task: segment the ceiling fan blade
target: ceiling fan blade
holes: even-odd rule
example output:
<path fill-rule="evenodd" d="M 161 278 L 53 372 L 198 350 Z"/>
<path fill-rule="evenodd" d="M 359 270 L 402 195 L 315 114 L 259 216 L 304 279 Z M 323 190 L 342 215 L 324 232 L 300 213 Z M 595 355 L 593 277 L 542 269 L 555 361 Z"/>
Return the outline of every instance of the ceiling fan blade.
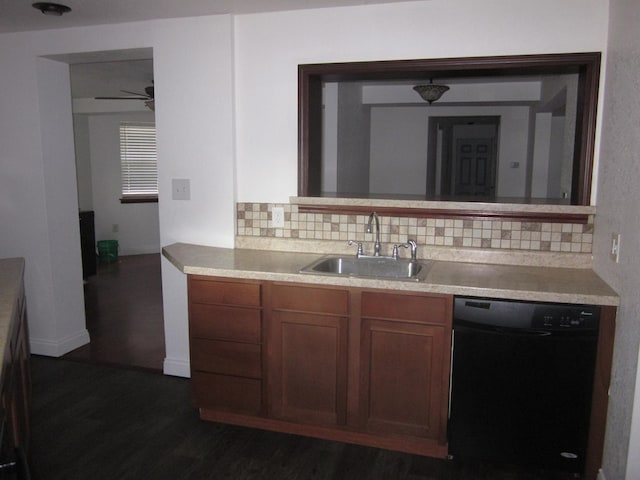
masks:
<path fill-rule="evenodd" d="M 103 100 L 149 100 L 149 98 L 147 97 L 94 97 L 94 99 Z"/>
<path fill-rule="evenodd" d="M 130 94 L 135 95 L 142 97 L 148 97 L 144 93 L 128 91 L 129 90 L 119 90 L 122 92 Z"/>

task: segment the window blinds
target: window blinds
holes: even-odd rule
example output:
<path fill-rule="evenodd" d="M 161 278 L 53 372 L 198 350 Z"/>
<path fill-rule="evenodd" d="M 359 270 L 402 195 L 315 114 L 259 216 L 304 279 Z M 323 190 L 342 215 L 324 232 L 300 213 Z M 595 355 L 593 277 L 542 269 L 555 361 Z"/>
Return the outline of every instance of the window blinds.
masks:
<path fill-rule="evenodd" d="M 157 197 L 158 191 L 157 166 L 156 137 L 155 125 L 151 123 L 129 122 L 120 122 L 120 148 L 122 192 L 123 199 L 139 197 Z"/>

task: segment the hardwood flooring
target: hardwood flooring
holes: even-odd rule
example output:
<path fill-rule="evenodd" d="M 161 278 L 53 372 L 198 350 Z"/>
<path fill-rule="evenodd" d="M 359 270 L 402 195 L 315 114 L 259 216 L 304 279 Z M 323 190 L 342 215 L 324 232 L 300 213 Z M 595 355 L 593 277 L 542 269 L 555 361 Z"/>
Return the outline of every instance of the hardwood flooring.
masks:
<path fill-rule="evenodd" d="M 129 369 L 44 357 L 32 356 L 33 389 L 31 462 L 34 480 L 153 480 L 260 479 L 343 480 L 374 479 L 406 480 L 565 480 L 574 477 L 566 474 L 525 471 L 506 466 L 499 467 L 480 463 L 465 463 L 424 457 L 353 445 L 201 421 L 191 404 L 188 379 L 167 376 L 138 369 Z"/>
<path fill-rule="evenodd" d="M 162 304 L 160 261 L 160 254 L 122 256 L 114 263 L 98 264 L 97 274 L 89 277 L 84 286 L 86 320 L 91 342 L 65 355 L 66 359 L 103 364 L 107 364 L 161 371 L 165 355 L 165 343 Z"/>

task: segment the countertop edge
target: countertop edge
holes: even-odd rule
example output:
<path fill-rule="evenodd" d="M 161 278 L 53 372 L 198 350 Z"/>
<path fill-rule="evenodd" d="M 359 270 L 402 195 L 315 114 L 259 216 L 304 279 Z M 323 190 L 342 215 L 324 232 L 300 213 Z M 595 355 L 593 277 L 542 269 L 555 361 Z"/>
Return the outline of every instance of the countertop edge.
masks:
<path fill-rule="evenodd" d="M 22 288 L 24 277 L 25 262 L 24 258 L 12 258 L 0 259 L 0 361 L 2 366 L 0 369 L 0 381 L 1 383 L 4 370 L 4 360 L 8 345 L 12 322 L 16 315 L 19 303 L 18 303 Z"/>
<path fill-rule="evenodd" d="M 591 269 L 577 269 L 569 268 L 466 264 L 455 262 L 432 261 L 432 270 L 423 281 L 386 280 L 306 274 L 297 271 L 305 265 L 318 258 L 321 254 L 293 252 L 279 252 L 226 248 L 176 243 L 162 248 L 163 255 L 180 271 L 186 274 L 245 279 L 292 282 L 362 288 L 391 289 L 429 293 L 460 295 L 529 301 L 614 306 L 619 306 L 619 296 Z M 456 274 L 448 275 L 447 271 L 460 270 L 463 276 L 465 268 L 473 269 L 476 277 L 483 275 L 506 276 L 503 286 L 500 281 L 486 282 L 481 286 L 450 281 Z M 587 283 L 591 291 L 560 291 L 546 286 L 553 283 L 544 280 L 551 280 L 560 273 L 566 278 L 575 278 L 576 282 Z M 525 286 L 518 286 L 509 278 L 519 274 L 524 277 L 533 276 L 541 277 L 524 282 Z M 538 287 L 532 289 L 527 283 Z M 275 269 L 275 262 L 280 262 Z"/>

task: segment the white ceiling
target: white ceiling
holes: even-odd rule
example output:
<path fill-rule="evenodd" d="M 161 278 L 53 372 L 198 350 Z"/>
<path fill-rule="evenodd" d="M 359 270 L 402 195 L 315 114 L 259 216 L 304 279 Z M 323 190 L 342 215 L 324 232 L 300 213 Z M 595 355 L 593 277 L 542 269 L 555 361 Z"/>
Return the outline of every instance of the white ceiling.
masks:
<path fill-rule="evenodd" d="M 167 18 L 229 13 L 238 14 L 273 11 L 333 7 L 368 4 L 395 3 L 408 0 L 179 0 L 55 0 L 72 8 L 71 12 L 60 17 L 44 15 L 31 6 L 32 0 L 0 0 L 0 33 L 44 29 Z M 70 64 L 71 90 L 72 98 L 90 98 L 106 96 L 128 96 L 123 90 L 144 94 L 145 88 L 153 84 L 153 51 L 149 48 L 57 55 L 50 58 Z"/>
<path fill-rule="evenodd" d="M 414 0 L 56 0 L 52 2 L 67 5 L 72 11 L 60 17 L 45 15 L 31 6 L 34 1 L 28 0 L 0 0 L 0 33 L 63 28 L 82 26 L 121 23 L 156 19 L 225 14 L 239 14 L 361 5 L 370 4 L 395 3 Z"/>
<path fill-rule="evenodd" d="M 31 5 L 36 0 L 0 0 L 0 33 L 53 29 L 160 19 L 223 14 L 239 14 L 388 3 L 417 0 L 105 0 L 52 0 L 57 3 L 70 7 L 72 11 L 59 17 L 45 15 Z M 85 54 L 59 55 L 52 58 L 71 64 L 72 98 L 90 98 L 98 96 L 113 96 L 126 95 L 121 90 L 143 93 L 145 87 L 151 85 L 153 78 L 152 49 L 136 49 L 123 51 L 95 52 Z"/>

